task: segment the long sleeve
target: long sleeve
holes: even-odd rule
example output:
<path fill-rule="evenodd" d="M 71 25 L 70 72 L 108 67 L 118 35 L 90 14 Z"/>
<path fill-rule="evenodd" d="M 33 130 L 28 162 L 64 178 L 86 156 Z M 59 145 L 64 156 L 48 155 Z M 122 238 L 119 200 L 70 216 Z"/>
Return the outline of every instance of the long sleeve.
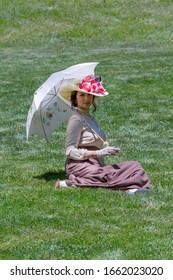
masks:
<path fill-rule="evenodd" d="M 82 149 L 78 148 L 78 147 L 80 140 L 81 134 L 83 130 L 83 124 L 77 119 L 73 118 L 69 121 L 67 129 L 67 140 L 66 145 L 67 147 L 66 152 L 66 156 L 69 158 L 79 160 L 84 160 L 88 158 L 89 157 L 88 150 L 86 149 Z"/>
<path fill-rule="evenodd" d="M 72 146 L 73 147 L 78 147 L 81 135 L 83 128 L 83 124 L 80 122 L 81 121 L 73 116 L 72 119 L 71 117 L 68 123 L 67 130 L 67 135 L 66 146 L 67 148 Z"/>

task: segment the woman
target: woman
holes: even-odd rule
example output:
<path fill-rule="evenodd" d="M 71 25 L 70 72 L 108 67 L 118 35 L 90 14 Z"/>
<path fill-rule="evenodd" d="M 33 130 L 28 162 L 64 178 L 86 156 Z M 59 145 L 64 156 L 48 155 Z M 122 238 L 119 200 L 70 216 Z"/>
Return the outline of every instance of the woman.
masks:
<path fill-rule="evenodd" d="M 56 189 L 69 186 L 90 187 L 102 187 L 114 190 L 120 190 L 125 191 L 130 194 L 147 192 L 150 186 L 150 181 L 146 173 L 139 163 L 135 161 L 124 162 L 110 166 L 105 166 L 104 161 L 104 156 L 115 155 L 121 150 L 118 148 L 107 145 L 104 146 L 106 140 L 106 136 L 97 123 L 94 117 L 89 114 L 90 106 L 91 108 L 92 103 L 96 111 L 95 97 L 102 98 L 108 94 L 102 85 L 100 77 L 96 77 L 90 74 L 81 81 L 75 81 L 72 83 L 61 87 L 60 94 L 66 99 L 71 102 L 74 112 L 68 123 L 67 131 L 66 154 L 67 159 L 66 162 L 66 174 L 68 179 L 64 181 L 57 181 L 54 187 Z"/>

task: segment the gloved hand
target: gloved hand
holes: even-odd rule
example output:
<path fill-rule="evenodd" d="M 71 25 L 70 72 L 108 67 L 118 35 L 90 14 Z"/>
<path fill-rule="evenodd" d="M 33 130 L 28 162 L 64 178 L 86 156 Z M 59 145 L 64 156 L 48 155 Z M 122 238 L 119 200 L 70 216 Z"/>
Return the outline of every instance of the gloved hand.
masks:
<path fill-rule="evenodd" d="M 109 155 L 115 155 L 116 154 L 121 150 L 118 148 L 108 146 L 100 150 L 97 150 L 96 153 L 97 157 L 103 157 Z"/>

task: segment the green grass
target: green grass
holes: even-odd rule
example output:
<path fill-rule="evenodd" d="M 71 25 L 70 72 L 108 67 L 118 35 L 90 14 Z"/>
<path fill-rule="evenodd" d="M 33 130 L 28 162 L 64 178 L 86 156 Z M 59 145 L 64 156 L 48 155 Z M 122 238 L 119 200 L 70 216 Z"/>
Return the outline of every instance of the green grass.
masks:
<path fill-rule="evenodd" d="M 172 132 L 173 126 L 172 93 L 173 67 L 172 36 L 172 21 L 173 5 L 172 1 L 151 0 L 113 1 L 105 0 L 73 1 L 16 1 L 0 0 L 1 10 L 0 34 L 1 80 L 0 103 L 1 120 L 0 135 L 0 169 L 1 173 L 0 186 L 0 213 L 1 217 L 0 240 L 0 259 L 143 259 L 173 259 L 172 249 L 173 173 L 173 141 Z M 51 141 L 47 143 L 41 138 L 35 135 L 27 144 L 25 130 L 26 118 L 35 91 L 52 73 L 75 64 L 90 61 L 100 61 L 95 72 L 103 76 L 104 84 L 110 95 L 97 103 L 98 107 L 96 114 L 97 119 L 105 131 L 111 145 L 119 146 L 122 150 L 119 156 L 107 158 L 107 164 L 129 160 L 137 160 L 141 162 L 152 181 L 152 189 L 148 196 L 128 196 L 120 192 L 114 192 L 103 189 L 93 189 L 81 188 L 52 191 L 56 178 L 64 178 L 66 123 L 52 135 Z"/>

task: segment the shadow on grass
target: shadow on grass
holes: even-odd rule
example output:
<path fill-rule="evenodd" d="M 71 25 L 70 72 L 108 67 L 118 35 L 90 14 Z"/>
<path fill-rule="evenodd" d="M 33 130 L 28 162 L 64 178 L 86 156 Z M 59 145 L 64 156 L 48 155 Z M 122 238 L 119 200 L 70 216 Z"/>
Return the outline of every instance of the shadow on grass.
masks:
<path fill-rule="evenodd" d="M 38 179 L 42 180 L 49 181 L 60 179 L 64 180 L 66 179 L 66 175 L 65 171 L 53 172 L 49 171 L 51 172 L 47 172 L 42 174 L 38 176 L 37 176 L 32 177 Z"/>

